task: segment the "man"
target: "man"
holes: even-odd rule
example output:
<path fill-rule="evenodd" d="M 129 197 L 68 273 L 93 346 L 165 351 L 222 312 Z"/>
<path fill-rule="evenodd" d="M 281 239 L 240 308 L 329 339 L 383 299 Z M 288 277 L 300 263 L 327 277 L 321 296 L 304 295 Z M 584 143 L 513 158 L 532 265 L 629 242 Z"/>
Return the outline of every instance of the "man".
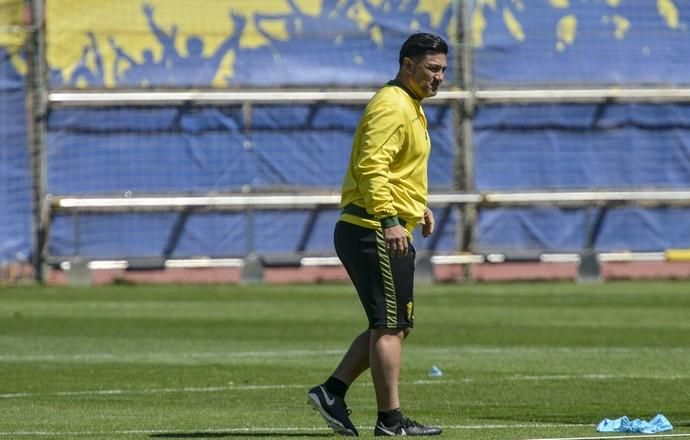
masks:
<path fill-rule="evenodd" d="M 341 201 L 342 213 L 335 229 L 335 248 L 355 287 L 368 318 L 369 328 L 356 337 L 338 366 L 326 382 L 308 391 L 308 402 L 317 410 L 336 433 L 351 436 L 358 436 L 358 431 L 349 419 L 349 412 L 344 400 L 348 388 L 361 373 L 370 367 L 376 395 L 378 416 L 374 431 L 375 436 L 416 435 L 436 435 L 442 433 L 440 428 L 425 426 L 406 417 L 401 411 L 398 390 L 403 340 L 413 327 L 413 289 L 415 250 L 411 243 L 412 231 L 420 223 L 423 237 L 431 235 L 434 229 L 434 217 L 427 205 L 427 165 L 430 149 L 426 118 L 419 101 L 436 94 L 446 74 L 448 46 L 440 37 L 425 33 L 418 33 L 409 37 L 400 49 L 398 74 L 395 79 L 379 90 L 365 108 L 354 137 L 350 162 L 343 184 Z"/>

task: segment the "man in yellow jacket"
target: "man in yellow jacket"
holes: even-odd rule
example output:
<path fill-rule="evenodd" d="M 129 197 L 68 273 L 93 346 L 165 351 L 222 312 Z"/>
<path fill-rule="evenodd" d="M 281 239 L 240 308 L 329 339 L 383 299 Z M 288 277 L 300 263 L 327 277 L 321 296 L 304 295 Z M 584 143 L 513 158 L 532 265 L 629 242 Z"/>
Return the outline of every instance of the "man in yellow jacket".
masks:
<path fill-rule="evenodd" d="M 411 242 L 412 231 L 421 224 L 423 237 L 432 235 L 434 227 L 433 214 L 426 204 L 428 188 L 427 169 L 430 147 L 426 118 L 420 103 L 423 99 L 436 95 L 446 72 L 448 47 L 441 37 L 425 33 L 417 33 L 409 37 L 400 49 L 397 77 L 380 89 L 366 106 L 353 139 L 352 152 L 343 185 L 341 203 L 342 213 L 335 229 L 335 248 L 355 287 L 368 318 L 369 328 L 357 336 L 332 375 L 323 384 L 313 387 L 308 393 L 309 401 L 337 434 L 357 436 L 358 431 L 351 421 L 344 398 L 349 387 L 360 374 L 370 367 L 376 395 L 378 416 L 374 431 L 375 436 L 416 435 L 436 435 L 441 433 L 441 428 L 425 426 L 406 417 L 401 411 L 398 390 L 403 340 L 413 327 L 414 315 L 413 291 L 415 252 Z"/>

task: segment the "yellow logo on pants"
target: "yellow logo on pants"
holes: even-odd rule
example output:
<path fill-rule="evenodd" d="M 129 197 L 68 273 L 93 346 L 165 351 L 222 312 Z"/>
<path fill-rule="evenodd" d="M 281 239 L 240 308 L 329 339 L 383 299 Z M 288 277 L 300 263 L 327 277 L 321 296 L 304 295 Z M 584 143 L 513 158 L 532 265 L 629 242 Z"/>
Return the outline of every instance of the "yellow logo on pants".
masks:
<path fill-rule="evenodd" d="M 411 301 L 407 303 L 407 316 L 408 320 L 412 320 L 413 318 L 413 302 Z"/>

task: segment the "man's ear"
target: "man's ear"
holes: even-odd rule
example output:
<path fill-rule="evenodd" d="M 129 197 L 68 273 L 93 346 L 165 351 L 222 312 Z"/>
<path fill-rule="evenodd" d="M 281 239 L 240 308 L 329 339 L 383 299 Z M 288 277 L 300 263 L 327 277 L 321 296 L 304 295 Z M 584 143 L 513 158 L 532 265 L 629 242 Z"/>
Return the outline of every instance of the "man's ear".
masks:
<path fill-rule="evenodd" d="M 410 73 L 413 69 L 413 67 L 414 61 L 409 57 L 404 57 L 403 60 L 403 66 L 406 72 Z"/>

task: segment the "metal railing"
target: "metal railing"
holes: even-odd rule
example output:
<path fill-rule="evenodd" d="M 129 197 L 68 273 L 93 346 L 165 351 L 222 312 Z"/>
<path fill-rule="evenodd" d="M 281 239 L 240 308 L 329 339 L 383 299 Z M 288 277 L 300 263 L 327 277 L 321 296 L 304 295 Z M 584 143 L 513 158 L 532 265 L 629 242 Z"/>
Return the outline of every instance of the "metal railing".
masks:
<path fill-rule="evenodd" d="M 647 188 L 616 190 L 492 192 L 478 193 L 472 191 L 472 133 L 469 124 L 458 124 L 458 139 L 462 139 L 457 147 L 456 168 L 463 181 L 455 184 L 464 191 L 431 194 L 429 198 L 429 205 L 451 207 L 462 211 L 457 255 L 440 255 L 431 257 L 437 263 L 474 263 L 482 261 L 503 261 L 505 255 L 475 255 L 473 247 L 478 211 L 489 207 L 546 206 L 577 208 L 603 207 L 587 225 L 585 250 L 591 252 L 600 225 L 609 208 L 630 205 L 650 207 L 669 206 L 690 206 L 690 190 Z M 44 201 L 44 229 L 40 248 L 45 261 L 55 265 L 56 257 L 45 255 L 51 220 L 57 214 L 188 211 L 248 211 L 272 209 L 298 209 L 321 210 L 338 208 L 339 193 L 237 193 L 202 195 L 176 195 L 166 194 L 97 196 L 63 196 L 46 194 Z M 47 94 L 47 105 L 51 108 L 123 107 L 128 106 L 200 106 L 241 105 L 245 111 L 256 105 L 340 104 L 351 105 L 366 104 L 373 94 L 373 90 L 304 90 L 283 90 L 223 91 L 219 90 L 99 91 L 53 91 Z M 608 87 L 602 88 L 560 89 L 446 90 L 424 102 L 433 105 L 448 105 L 469 120 L 475 107 L 494 104 L 594 103 L 661 102 L 690 102 L 690 88 L 630 88 Z M 216 264 L 242 265 L 237 259 L 196 259 L 164 263 L 164 267 L 184 265 L 211 267 Z M 581 260 L 580 254 L 556 255 L 535 257 L 549 261 Z M 325 256 L 314 260 L 296 255 L 301 264 L 336 264 Z M 95 267 L 128 265 L 125 259 L 115 263 L 95 263 Z"/>
<path fill-rule="evenodd" d="M 86 196 L 47 196 L 45 208 L 50 219 L 59 214 L 70 215 L 101 213 L 160 212 L 190 211 L 199 212 L 217 211 L 253 212 L 259 210 L 310 210 L 319 211 L 338 208 L 341 195 L 332 193 L 319 194 L 220 194 L 192 196 L 188 195 L 159 195 L 137 196 L 120 195 L 92 197 Z M 630 206 L 658 207 L 663 206 L 690 206 L 690 190 L 669 189 L 639 190 L 509 192 L 463 193 L 439 193 L 429 194 L 429 206 L 460 209 L 470 205 L 475 210 L 498 207 L 543 206 L 571 208 L 599 208 L 597 215 L 587 226 L 587 241 L 583 250 L 583 254 L 592 253 L 598 226 L 609 209 Z M 220 258 L 168 259 L 156 259 L 155 266 L 159 268 L 190 267 L 243 267 L 243 258 Z M 438 264 L 472 264 L 485 262 L 500 263 L 511 257 L 501 253 L 477 254 L 471 250 L 453 255 L 430 255 L 431 262 Z M 660 261 L 664 259 L 664 252 L 626 253 L 617 252 L 600 254 L 599 261 Z M 545 253 L 537 255 L 533 253 L 521 258 L 545 262 L 579 262 L 584 258 L 581 254 L 565 253 Z M 289 259 L 291 265 L 299 266 L 340 264 L 334 256 L 307 256 L 296 254 Z M 133 263 L 126 258 L 106 261 L 94 261 L 90 263 L 92 269 L 129 268 Z M 83 259 L 82 256 L 43 256 L 51 264 L 69 267 L 71 258 Z"/>
<path fill-rule="evenodd" d="M 328 91 L 316 90 L 266 90 L 244 91 L 210 90 L 191 91 L 185 90 L 160 90 L 158 91 L 53 91 L 48 94 L 48 101 L 51 106 L 59 107 L 124 106 L 173 106 L 185 104 L 200 105 L 263 104 L 300 104 L 317 103 L 364 104 L 374 95 L 374 90 L 332 90 Z M 445 90 L 424 102 L 432 104 L 445 103 L 453 101 L 470 101 L 476 104 L 525 104 L 548 103 L 651 103 L 690 102 L 690 88 L 623 88 L 614 86 L 603 88 L 543 89 L 494 89 L 466 91 L 462 90 Z"/>
<path fill-rule="evenodd" d="M 340 194 L 262 194 L 222 194 L 192 196 L 188 195 L 178 196 L 164 195 L 131 197 L 127 196 L 92 197 L 86 196 L 57 196 L 51 195 L 46 199 L 52 212 L 102 212 L 145 211 L 171 211 L 190 208 L 202 210 L 221 211 L 227 210 L 240 211 L 251 209 L 288 209 L 337 208 L 340 201 Z M 469 194 L 459 193 L 435 193 L 429 195 L 428 201 L 431 206 L 475 204 L 479 207 L 496 206 L 526 206 L 543 205 L 577 207 L 633 205 L 656 206 L 690 206 L 690 190 L 662 189 L 635 191 L 631 190 L 611 191 L 553 191 L 531 192 L 493 192 Z"/>

